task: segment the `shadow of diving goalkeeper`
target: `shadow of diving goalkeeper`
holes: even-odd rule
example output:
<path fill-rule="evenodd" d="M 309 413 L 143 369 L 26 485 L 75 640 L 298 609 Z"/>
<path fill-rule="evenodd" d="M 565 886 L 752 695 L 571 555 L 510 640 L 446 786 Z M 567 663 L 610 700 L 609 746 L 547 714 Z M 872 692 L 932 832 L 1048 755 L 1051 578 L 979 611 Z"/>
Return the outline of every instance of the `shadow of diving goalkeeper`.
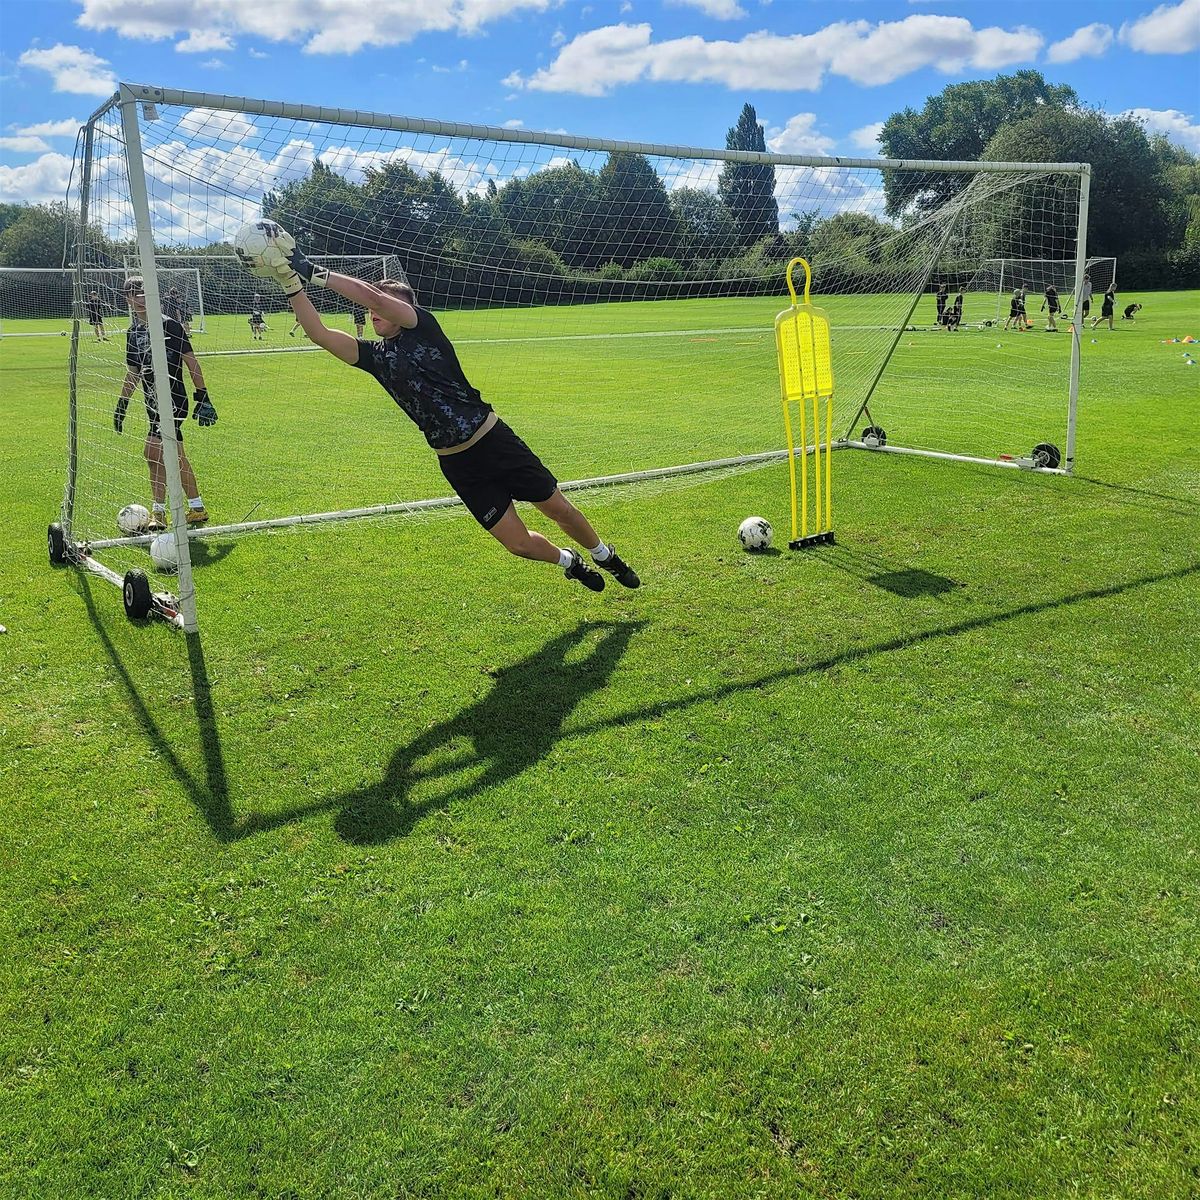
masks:
<path fill-rule="evenodd" d="M 256 273 L 278 281 L 307 337 L 344 362 L 374 376 L 401 409 L 415 422 L 436 454 L 443 475 L 475 519 L 513 555 L 560 566 L 567 577 L 596 592 L 603 591 L 605 579 L 576 549 L 560 548 L 538 532 L 529 529 L 515 509 L 514 500 L 530 501 L 568 536 L 588 551 L 593 561 L 626 589 L 640 586 L 639 576 L 600 538 L 584 514 L 563 495 L 553 474 L 467 381 L 453 347 L 432 314 L 417 304 L 413 290 L 403 281 L 384 280 L 374 285 L 308 262 L 287 232 L 277 229 Z M 328 288 L 352 303 L 369 309 L 378 341 L 361 340 L 339 330 L 327 328 L 304 290 L 306 284 Z"/>

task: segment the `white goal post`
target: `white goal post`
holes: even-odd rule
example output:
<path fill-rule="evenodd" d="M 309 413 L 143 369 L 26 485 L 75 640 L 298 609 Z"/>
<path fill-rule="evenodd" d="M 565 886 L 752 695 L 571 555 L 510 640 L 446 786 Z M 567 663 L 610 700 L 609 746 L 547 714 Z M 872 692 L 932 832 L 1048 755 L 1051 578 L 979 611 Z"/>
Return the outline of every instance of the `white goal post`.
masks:
<path fill-rule="evenodd" d="M 1048 260 L 1061 265 L 1076 293 L 1087 269 L 1088 164 L 909 161 L 789 155 L 639 143 L 447 122 L 125 83 L 85 124 L 77 168 L 75 269 L 81 276 L 119 251 L 144 274 L 154 376 L 166 378 L 162 266 L 173 260 L 201 273 L 206 306 L 205 352 L 225 343 L 252 353 L 206 358 L 205 383 L 222 416 L 212 430 L 185 423 L 188 453 L 214 520 L 189 532 L 172 421 L 159 421 L 179 576 L 147 602 L 189 630 L 197 623 L 190 544 L 240 532 L 437 509 L 456 502 L 385 394 L 366 390 L 363 375 L 297 355 L 259 356 L 299 342 L 283 298 L 270 282 L 232 273 L 231 238 L 243 222 L 267 216 L 289 228 L 303 249 L 358 275 L 406 279 L 448 332 L 472 384 L 522 432 L 570 486 L 594 487 L 770 463 L 785 457 L 772 331 L 775 313 L 786 306 L 785 264 L 797 255 L 812 262 L 814 295 L 830 314 L 836 381 L 833 448 L 1069 473 L 1074 463 L 1082 338 L 1075 322 L 1060 337 L 999 339 L 980 316 L 996 309 L 995 262 Z M 147 497 L 139 408 L 135 436 L 114 436 L 112 404 L 125 364 L 116 349 L 93 345 L 77 315 L 71 342 L 67 477 L 61 520 L 50 533 L 51 558 L 77 562 L 120 583 L 146 566 L 146 535 L 120 535 L 115 512 Z M 958 292 L 962 327 L 922 331 L 921 309 L 939 278 Z M 309 291 L 326 323 L 353 332 L 351 307 L 332 292 Z M 245 318 L 258 296 L 269 328 L 252 331 Z M 219 285 L 237 299 L 214 302 Z"/>
<path fill-rule="evenodd" d="M 70 336 L 76 317 L 87 327 L 97 323 L 108 331 L 125 332 L 128 314 L 123 293 L 123 281 L 141 267 L 127 262 L 123 267 L 51 268 L 0 267 L 0 338 L 44 336 Z M 180 265 L 163 265 L 158 271 L 163 292 L 178 296 L 181 315 L 187 316 L 191 332 L 204 332 L 204 297 L 198 270 Z"/>
<path fill-rule="evenodd" d="M 985 260 L 971 285 L 973 290 L 986 291 L 989 286 L 994 286 L 996 296 L 995 321 L 1002 321 L 1009 311 L 1010 296 L 1023 290 L 1033 300 L 1044 295 L 1047 287 L 1052 286 L 1056 288 L 1064 312 L 1074 308 L 1076 264 L 1074 260 L 1054 259 L 999 259 Z M 1117 260 L 1113 257 L 1094 257 L 1086 259 L 1085 272 L 1091 282 L 1094 296 L 1101 296 L 1105 290 L 1117 283 Z"/>

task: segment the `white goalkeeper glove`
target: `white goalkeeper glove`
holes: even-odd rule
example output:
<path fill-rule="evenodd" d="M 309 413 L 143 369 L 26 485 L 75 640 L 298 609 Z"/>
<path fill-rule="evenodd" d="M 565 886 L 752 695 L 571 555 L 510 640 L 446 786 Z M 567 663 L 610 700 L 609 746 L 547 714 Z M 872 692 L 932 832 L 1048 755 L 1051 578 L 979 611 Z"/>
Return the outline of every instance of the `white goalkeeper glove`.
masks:
<path fill-rule="evenodd" d="M 285 296 L 289 298 L 304 290 L 303 282 L 291 264 L 288 253 L 278 245 L 272 244 L 260 255 L 263 269 L 270 272 L 270 276 L 281 286 Z"/>

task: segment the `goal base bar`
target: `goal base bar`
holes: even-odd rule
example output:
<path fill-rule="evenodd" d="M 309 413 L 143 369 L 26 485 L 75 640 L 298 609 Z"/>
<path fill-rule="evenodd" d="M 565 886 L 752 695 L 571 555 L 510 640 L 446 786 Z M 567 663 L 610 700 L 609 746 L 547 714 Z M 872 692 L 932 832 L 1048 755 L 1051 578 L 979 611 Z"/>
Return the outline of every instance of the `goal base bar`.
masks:
<path fill-rule="evenodd" d="M 178 599 L 170 593 L 151 593 L 151 615 L 157 616 L 182 631 L 185 627 L 184 617 L 178 606 Z M 122 576 L 80 548 L 76 548 L 75 552 L 69 556 L 69 562 L 81 567 L 123 590 L 125 581 Z"/>
<path fill-rule="evenodd" d="M 789 541 L 788 545 L 790 550 L 798 550 L 823 545 L 830 545 L 835 543 L 835 533 L 831 530 L 802 537 Z"/>
<path fill-rule="evenodd" d="M 860 440 L 834 441 L 833 448 L 862 450 L 874 453 L 908 455 L 994 467 L 1023 470 L 1039 474 L 1069 476 L 1072 472 L 1071 466 L 1052 468 L 1034 466 L 1031 459 L 1007 458 L 989 458 L 928 450 L 902 446 L 869 444 Z"/>

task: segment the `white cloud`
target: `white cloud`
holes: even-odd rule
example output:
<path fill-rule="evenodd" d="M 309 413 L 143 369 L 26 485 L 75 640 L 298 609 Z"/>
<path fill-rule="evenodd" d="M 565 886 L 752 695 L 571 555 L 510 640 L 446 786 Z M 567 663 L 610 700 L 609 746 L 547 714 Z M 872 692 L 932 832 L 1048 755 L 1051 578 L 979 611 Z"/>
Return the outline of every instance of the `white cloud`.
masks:
<path fill-rule="evenodd" d="M 667 0 L 670 4 L 681 7 L 690 7 L 698 9 L 706 15 L 714 19 L 725 20 L 739 19 L 747 15 L 746 11 L 740 7 L 736 0 Z"/>
<path fill-rule="evenodd" d="M 1035 59 L 1044 42 L 1039 32 L 1022 26 L 1010 31 L 994 27 L 976 30 L 965 18 L 921 14 L 873 26 L 867 21 L 835 22 L 811 34 L 785 35 L 757 31 L 737 41 L 710 41 L 694 36 L 654 43 L 650 24 L 617 24 L 585 32 L 563 46 L 554 62 L 526 78 L 515 72 L 504 80 L 505 86 L 603 96 L 615 87 L 641 80 L 722 84 L 731 89 L 755 88 L 788 91 L 820 89 L 826 70 L 866 86 L 889 83 L 911 72 L 931 67 L 952 75 L 969 67 L 989 70 Z"/>
<path fill-rule="evenodd" d="M 1084 57 L 1101 57 L 1113 45 L 1114 33 L 1110 26 L 1100 23 L 1093 23 L 1079 29 L 1067 38 L 1051 45 L 1047 52 L 1047 61 L 1053 63 L 1068 63 Z"/>
<path fill-rule="evenodd" d="M 200 64 L 201 67 L 207 69 L 224 69 L 226 65 L 224 61 L 218 58 L 214 58 L 205 61 Z"/>
<path fill-rule="evenodd" d="M 20 55 L 19 64 L 47 71 L 52 76 L 55 91 L 89 95 L 108 96 L 116 90 L 116 79 L 108 62 L 86 49 L 59 43 L 48 49 L 31 48 Z"/>
<path fill-rule="evenodd" d="M 175 45 L 176 51 L 182 53 L 206 53 L 214 51 L 226 51 L 234 48 L 234 43 L 226 33 L 218 29 L 190 30 L 188 37 Z"/>
<path fill-rule="evenodd" d="M 868 151 L 875 155 L 881 152 L 880 137 L 884 122 L 880 121 L 869 124 L 854 131 L 848 136 L 852 145 L 859 149 Z"/>
<path fill-rule="evenodd" d="M 40 137 L 26 134 L 19 134 L 14 136 L 0 136 L 0 149 L 21 153 L 42 153 L 50 150 L 49 144 Z"/>
<path fill-rule="evenodd" d="M 231 48 L 235 34 L 276 42 L 299 43 L 307 54 L 352 54 L 366 46 L 390 46 L 410 42 L 425 31 L 452 31 L 471 34 L 520 10 L 545 11 L 553 0 L 373 0 L 368 8 L 341 0 L 297 0 L 293 3 L 255 3 L 244 0 L 167 0 L 151 4 L 143 0 L 80 0 L 83 10 L 77 22 L 86 29 L 112 30 L 126 37 L 159 40 L 187 35 L 180 47 L 192 50 Z M 194 38 L 227 38 L 230 45 L 192 45 Z"/>
<path fill-rule="evenodd" d="M 254 124 L 242 114 L 195 107 L 187 113 L 178 122 L 179 128 L 197 138 L 217 142 L 225 141 L 240 142 L 257 137 L 258 131 Z"/>
<path fill-rule="evenodd" d="M 509 129 L 517 129 L 522 128 L 524 124 L 523 120 L 517 119 L 511 119 L 504 122 L 504 128 Z"/>
<path fill-rule="evenodd" d="M 63 119 L 64 120 L 43 122 L 19 128 L 10 126 L 16 134 L 44 137 L 75 137 L 78 132 L 81 122 L 73 118 Z"/>
<path fill-rule="evenodd" d="M 0 202 L 47 203 L 64 199 L 73 160 L 67 156 L 49 151 L 31 163 L 16 167 L 0 166 Z"/>
<path fill-rule="evenodd" d="M 265 59 L 270 58 L 268 54 L 264 52 L 251 48 L 248 52 L 249 57 L 253 59 Z"/>
<path fill-rule="evenodd" d="M 800 113 L 790 118 L 783 130 L 772 130 L 766 141 L 767 149 L 774 153 L 785 154 L 828 156 L 835 146 L 834 140 L 816 131 L 817 116 L 812 113 Z"/>
<path fill-rule="evenodd" d="M 1119 36 L 1121 41 L 1134 50 L 1146 53 L 1176 54 L 1190 53 L 1200 48 L 1200 0 L 1184 0 L 1176 5 L 1161 5 L 1148 15 L 1122 25 Z"/>
<path fill-rule="evenodd" d="M 1155 110 L 1144 108 L 1134 108 L 1122 114 L 1142 121 L 1149 133 L 1163 133 L 1172 141 L 1181 145 L 1200 155 L 1200 125 L 1189 115 L 1173 109 L 1165 110 Z"/>

